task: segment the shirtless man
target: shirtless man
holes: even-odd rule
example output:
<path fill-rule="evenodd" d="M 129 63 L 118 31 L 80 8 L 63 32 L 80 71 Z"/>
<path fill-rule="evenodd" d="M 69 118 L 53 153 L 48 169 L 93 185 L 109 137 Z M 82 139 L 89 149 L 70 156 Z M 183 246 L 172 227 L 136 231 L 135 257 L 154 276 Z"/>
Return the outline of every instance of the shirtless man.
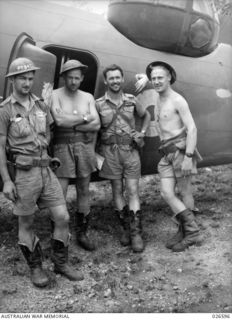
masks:
<path fill-rule="evenodd" d="M 196 161 L 199 155 L 196 149 L 197 137 L 197 129 L 189 108 L 188 104 L 185 99 L 171 88 L 171 84 L 175 83 L 176 77 L 176 71 L 168 64 L 161 61 L 156 61 L 149 64 L 146 69 L 147 76 L 153 85 L 155 89 L 159 94 L 159 101 L 157 113 L 157 117 L 158 129 L 161 141 L 160 151 L 163 156 L 158 165 L 158 170 L 161 180 L 161 195 L 171 208 L 175 217 L 178 221 L 179 227 L 178 233 L 168 242 L 166 246 L 174 251 L 183 251 L 191 245 L 199 243 L 201 240 L 199 233 L 199 229 L 196 223 L 192 210 L 194 206 L 191 185 L 191 175 L 197 173 L 196 165 Z M 176 184 L 183 197 L 183 202 L 178 198 L 175 192 Z"/>
<path fill-rule="evenodd" d="M 63 66 L 61 73 L 63 77 L 65 86 L 53 91 L 51 111 L 55 120 L 56 126 L 54 134 L 54 156 L 60 158 L 61 165 L 56 172 L 66 198 L 70 178 L 76 178 L 76 185 L 78 208 L 76 215 L 76 228 L 77 242 L 85 249 L 91 251 L 95 249 L 94 244 L 87 235 L 87 230 L 90 210 L 89 187 L 91 173 L 96 170 L 95 147 L 95 136 L 100 127 L 99 117 L 95 107 L 95 102 L 92 95 L 79 89 L 80 85 L 84 78 L 84 73 L 87 68 L 87 66 L 76 60 L 69 60 Z"/>

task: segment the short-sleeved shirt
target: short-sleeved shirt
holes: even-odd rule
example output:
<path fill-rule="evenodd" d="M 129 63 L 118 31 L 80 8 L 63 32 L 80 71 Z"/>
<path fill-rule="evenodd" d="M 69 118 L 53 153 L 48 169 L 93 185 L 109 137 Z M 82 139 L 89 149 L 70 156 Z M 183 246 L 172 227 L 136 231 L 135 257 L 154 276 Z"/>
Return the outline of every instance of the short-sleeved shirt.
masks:
<path fill-rule="evenodd" d="M 47 131 L 49 126 L 53 121 L 48 107 L 41 99 L 30 93 L 30 106 L 28 110 L 12 95 L 0 104 L 0 134 L 7 137 L 7 145 L 13 154 L 18 154 L 29 155 L 40 154 L 41 150 L 46 149 L 48 145 L 47 136 Z"/>
<path fill-rule="evenodd" d="M 112 135 L 121 135 L 130 134 L 131 130 L 135 128 L 135 110 L 139 114 L 144 114 L 145 112 L 144 108 L 139 102 L 134 95 L 130 94 L 122 93 L 121 97 L 121 101 L 118 106 L 111 100 L 107 91 L 104 96 L 96 100 L 96 108 L 100 116 L 102 129 L 101 134 L 103 140 L 108 138 Z M 117 109 L 122 113 L 123 113 L 128 120 L 125 120 L 119 113 L 114 122 L 110 125 L 115 114 Z"/>
<path fill-rule="evenodd" d="M 107 91 L 104 96 L 96 100 L 96 108 L 100 116 L 102 129 L 101 132 L 101 138 L 103 141 L 114 135 L 121 136 L 130 136 L 131 130 L 135 128 L 135 112 L 136 110 L 139 116 L 144 115 L 145 111 L 143 107 L 133 95 L 122 93 L 120 102 L 117 106 L 111 99 Z M 99 174 L 100 176 L 111 180 L 116 179 L 128 178 L 129 179 L 137 179 L 140 177 L 141 167 L 138 151 L 130 144 L 127 145 L 121 144 L 115 148 L 110 145 L 105 145 L 103 143 L 99 149 L 99 153 L 105 158 L 102 169 Z"/>

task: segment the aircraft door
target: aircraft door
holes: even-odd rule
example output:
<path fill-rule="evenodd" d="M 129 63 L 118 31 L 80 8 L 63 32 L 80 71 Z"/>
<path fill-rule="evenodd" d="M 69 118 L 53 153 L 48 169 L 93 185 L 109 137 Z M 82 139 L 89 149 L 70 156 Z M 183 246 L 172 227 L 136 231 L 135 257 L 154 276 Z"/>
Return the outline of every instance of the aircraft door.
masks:
<path fill-rule="evenodd" d="M 44 83 L 53 83 L 56 65 L 56 56 L 49 52 L 37 47 L 35 42 L 32 37 L 25 33 L 21 33 L 17 38 L 13 46 L 8 64 L 7 71 L 8 73 L 9 66 L 11 62 L 15 59 L 19 57 L 25 57 L 30 59 L 34 62 L 36 66 L 41 67 L 35 74 L 35 78 L 34 85 L 32 90 L 37 96 L 41 96 L 42 91 Z M 11 86 L 10 82 L 7 77 L 5 81 L 4 92 L 4 100 L 11 92 Z"/>

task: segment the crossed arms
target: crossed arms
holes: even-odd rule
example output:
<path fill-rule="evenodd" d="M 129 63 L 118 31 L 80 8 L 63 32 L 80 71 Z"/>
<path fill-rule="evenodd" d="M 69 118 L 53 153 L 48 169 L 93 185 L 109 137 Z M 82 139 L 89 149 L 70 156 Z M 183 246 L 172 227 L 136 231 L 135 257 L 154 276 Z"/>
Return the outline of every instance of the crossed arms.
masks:
<path fill-rule="evenodd" d="M 100 121 L 98 113 L 95 106 L 95 102 L 93 97 L 92 95 L 88 95 L 88 99 L 86 103 L 88 104 L 88 112 L 83 113 L 79 112 L 73 113 L 69 113 L 65 112 L 65 111 L 59 100 L 58 96 L 55 94 L 53 94 L 51 108 L 51 112 L 55 121 L 56 125 L 59 126 L 69 128 L 75 127 L 75 130 L 85 132 L 98 131 L 100 127 Z"/>

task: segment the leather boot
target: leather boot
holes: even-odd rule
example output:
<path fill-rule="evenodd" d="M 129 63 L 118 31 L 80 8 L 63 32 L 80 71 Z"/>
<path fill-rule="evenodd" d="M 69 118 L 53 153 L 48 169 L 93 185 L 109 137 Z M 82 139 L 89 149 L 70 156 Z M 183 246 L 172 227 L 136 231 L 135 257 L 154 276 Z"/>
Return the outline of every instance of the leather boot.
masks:
<path fill-rule="evenodd" d="M 177 214 L 176 218 L 178 222 L 178 230 L 176 234 L 170 239 L 168 240 L 166 244 L 166 248 L 170 249 L 184 238 L 184 231 L 183 226 L 180 220 L 179 221 L 179 217 Z"/>
<path fill-rule="evenodd" d="M 80 246 L 86 250 L 90 251 L 94 251 L 95 250 L 95 246 L 94 244 L 89 238 L 87 234 L 87 230 L 89 222 L 89 215 L 85 216 L 84 215 L 83 213 L 77 212 L 76 213 L 76 231 L 77 241 Z"/>
<path fill-rule="evenodd" d="M 121 245 L 126 246 L 128 246 L 129 245 L 131 241 L 130 236 L 130 218 L 129 213 L 128 206 L 124 206 L 123 210 L 119 211 L 120 210 L 115 210 L 115 212 L 119 220 L 121 227 L 121 234 L 120 241 Z"/>
<path fill-rule="evenodd" d="M 33 252 L 31 252 L 27 246 L 23 244 L 19 244 L 19 246 L 25 258 L 30 269 L 31 275 L 31 280 L 34 285 L 38 287 L 44 287 L 48 285 L 50 281 L 44 270 L 42 268 L 42 251 L 39 242 L 37 242 L 34 248 Z"/>
<path fill-rule="evenodd" d="M 180 252 L 185 250 L 187 248 L 192 245 L 197 245 L 201 244 L 202 240 L 203 240 L 201 235 L 199 233 L 199 228 L 196 223 L 195 218 L 191 210 L 190 209 L 186 209 L 178 214 L 178 219 L 180 220 L 183 227 L 184 237 L 183 239 L 172 247 L 172 251 L 176 252 Z"/>
<path fill-rule="evenodd" d="M 64 275 L 67 278 L 72 281 L 79 281 L 84 279 L 84 277 L 82 273 L 76 270 L 70 266 L 68 264 L 68 246 L 64 245 L 63 241 L 55 239 L 52 239 L 52 249 L 51 260 L 53 261 L 54 265 L 54 272 L 60 274 Z"/>
<path fill-rule="evenodd" d="M 135 252 L 142 252 L 144 249 L 144 245 L 143 240 L 141 235 L 142 233 L 141 214 L 141 210 L 135 211 L 137 212 L 131 211 L 129 212 L 130 216 L 130 233 L 132 250 Z"/>

